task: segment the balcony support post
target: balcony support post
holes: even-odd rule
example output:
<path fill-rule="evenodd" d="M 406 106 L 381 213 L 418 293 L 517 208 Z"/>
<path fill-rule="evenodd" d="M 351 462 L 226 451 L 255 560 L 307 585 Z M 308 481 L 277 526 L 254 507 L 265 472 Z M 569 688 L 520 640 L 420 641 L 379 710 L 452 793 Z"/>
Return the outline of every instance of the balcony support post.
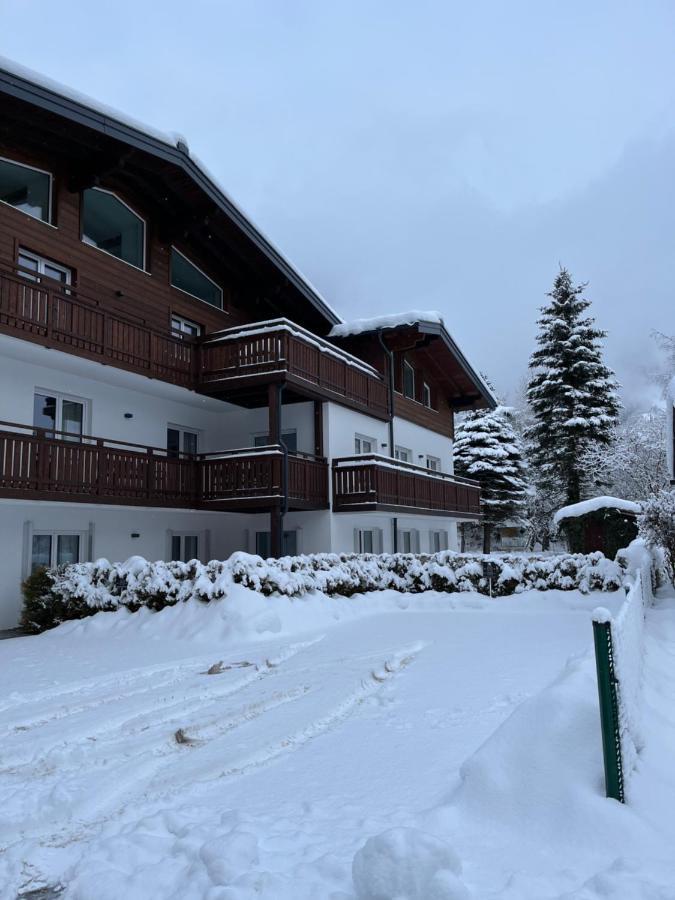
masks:
<path fill-rule="evenodd" d="M 314 454 L 318 457 L 324 457 L 323 421 L 323 402 L 319 400 L 314 400 Z"/>

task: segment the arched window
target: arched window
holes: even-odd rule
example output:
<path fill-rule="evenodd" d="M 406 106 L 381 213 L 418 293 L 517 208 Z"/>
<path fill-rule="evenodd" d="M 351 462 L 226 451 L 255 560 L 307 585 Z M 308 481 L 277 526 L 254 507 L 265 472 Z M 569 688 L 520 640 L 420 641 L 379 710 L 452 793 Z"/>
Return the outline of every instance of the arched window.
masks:
<path fill-rule="evenodd" d="M 5 159 L 0 159 L 0 200 L 28 215 L 48 223 L 51 223 L 51 189 L 52 179 L 49 173 L 18 163 Z"/>
<path fill-rule="evenodd" d="M 84 190 L 82 201 L 82 241 L 108 253 L 140 269 L 145 268 L 145 223 L 129 206 L 112 193 L 98 188 Z"/>

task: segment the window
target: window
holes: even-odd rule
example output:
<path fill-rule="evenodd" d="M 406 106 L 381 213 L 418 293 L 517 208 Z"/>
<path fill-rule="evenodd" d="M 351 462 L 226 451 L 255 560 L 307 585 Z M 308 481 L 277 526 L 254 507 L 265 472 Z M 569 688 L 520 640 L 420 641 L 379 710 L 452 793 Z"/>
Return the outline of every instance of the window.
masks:
<path fill-rule="evenodd" d="M 419 532 L 414 529 L 401 529 L 398 533 L 398 552 L 403 553 L 419 553 Z"/>
<path fill-rule="evenodd" d="M 412 463 L 412 452 L 410 449 L 399 446 L 395 446 L 395 458 L 400 461 L 408 463 Z"/>
<path fill-rule="evenodd" d="M 108 253 L 140 269 L 145 269 L 145 222 L 114 194 L 98 188 L 84 190 L 82 197 L 82 241 Z"/>
<path fill-rule="evenodd" d="M 171 535 L 171 557 L 172 561 L 177 561 L 188 562 L 199 557 L 199 536 L 195 534 L 177 534 L 175 533 Z"/>
<path fill-rule="evenodd" d="M 194 430 L 188 429 L 178 426 L 171 425 L 167 427 L 167 456 L 170 458 L 178 458 L 182 455 L 196 455 L 198 451 L 198 432 Z"/>
<path fill-rule="evenodd" d="M 181 316 L 172 313 L 171 320 L 171 327 L 173 335 L 181 338 L 184 335 L 191 337 L 197 337 L 201 335 L 202 329 L 201 325 L 197 324 Z"/>
<path fill-rule="evenodd" d="M 222 289 L 195 265 L 191 262 L 179 251 L 171 247 L 171 285 L 211 305 L 223 309 L 223 294 Z"/>
<path fill-rule="evenodd" d="M 415 373 L 413 367 L 406 361 L 403 362 L 403 390 L 404 396 L 411 399 L 415 399 Z"/>
<path fill-rule="evenodd" d="M 81 535 L 77 533 L 36 532 L 32 533 L 30 569 L 32 573 L 41 568 L 51 568 L 80 561 Z"/>
<path fill-rule="evenodd" d="M 69 285 L 72 283 L 72 270 L 67 267 L 54 263 L 43 257 L 20 248 L 17 261 L 19 266 L 30 271 L 35 273 L 34 277 L 26 272 L 20 272 L 21 275 L 29 280 L 37 282 L 41 281 L 41 276 Z"/>
<path fill-rule="evenodd" d="M 289 453 L 297 453 L 297 430 L 287 430 L 281 432 L 281 441 L 285 446 Z M 271 440 L 269 435 L 266 433 L 264 434 L 259 434 L 254 436 L 254 447 L 262 447 L 271 445 Z"/>
<path fill-rule="evenodd" d="M 0 200 L 24 213 L 47 223 L 51 223 L 51 189 L 52 179 L 49 173 L 24 165 L 0 158 Z"/>
<path fill-rule="evenodd" d="M 75 441 L 81 441 L 84 430 L 85 408 L 85 401 L 46 391 L 36 390 L 34 396 L 33 425 L 37 428 L 45 429 L 48 437 L 54 437 L 56 432 L 64 432 L 67 434 L 57 434 L 60 439 Z"/>
<path fill-rule="evenodd" d="M 422 388 L 423 400 L 423 405 L 428 408 L 432 408 L 431 395 L 431 389 L 428 383 L 423 382 Z"/>
<path fill-rule="evenodd" d="M 433 456 L 427 455 L 426 460 L 426 468 L 432 471 L 439 472 L 441 471 L 441 459 Z"/>
<path fill-rule="evenodd" d="M 448 535 L 447 531 L 441 530 L 432 530 L 430 533 L 430 551 L 433 553 L 437 553 L 448 549 Z"/>
<path fill-rule="evenodd" d="M 355 454 L 359 455 L 376 453 L 377 449 L 377 444 L 376 439 L 357 434 L 355 436 Z"/>
<path fill-rule="evenodd" d="M 374 531 L 366 529 L 358 529 L 358 541 L 357 552 L 362 553 L 373 553 L 375 544 L 374 535 Z"/>
<path fill-rule="evenodd" d="M 256 534 L 256 554 L 265 559 L 271 557 L 271 534 L 267 531 L 258 531 Z M 297 534 L 296 530 L 283 531 L 282 546 L 282 555 L 287 556 L 293 556 L 297 555 L 298 545 Z"/>

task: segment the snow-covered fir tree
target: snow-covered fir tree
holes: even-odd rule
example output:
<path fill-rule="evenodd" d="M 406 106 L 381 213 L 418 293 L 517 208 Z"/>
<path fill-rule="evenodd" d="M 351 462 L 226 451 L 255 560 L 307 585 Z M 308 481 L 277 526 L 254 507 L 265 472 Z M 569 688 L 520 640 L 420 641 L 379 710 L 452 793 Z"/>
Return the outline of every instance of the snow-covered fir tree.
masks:
<path fill-rule="evenodd" d="M 531 356 L 530 367 L 533 372 L 528 384 L 527 396 L 534 420 L 526 435 L 531 447 L 531 463 L 536 470 L 536 477 L 543 491 L 553 494 L 559 491 L 563 504 L 572 504 L 582 499 L 589 473 L 583 467 L 583 453 L 594 444 L 610 444 L 620 408 L 617 392 L 618 386 L 612 371 L 603 363 L 601 343 L 606 333 L 596 328 L 594 319 L 586 314 L 591 302 L 582 296 L 584 285 L 574 285 L 568 271 L 562 267 L 555 280 L 549 303 L 542 308 L 538 324 L 537 348 Z"/>
<path fill-rule="evenodd" d="M 490 553 L 492 529 L 497 525 L 523 521 L 526 513 L 527 499 L 526 468 L 519 439 L 510 420 L 510 409 L 501 406 L 494 410 L 480 410 L 469 413 L 458 425 L 455 436 L 454 449 L 455 472 L 459 475 L 479 480 L 481 489 L 481 509 L 483 516 L 483 550 Z"/>

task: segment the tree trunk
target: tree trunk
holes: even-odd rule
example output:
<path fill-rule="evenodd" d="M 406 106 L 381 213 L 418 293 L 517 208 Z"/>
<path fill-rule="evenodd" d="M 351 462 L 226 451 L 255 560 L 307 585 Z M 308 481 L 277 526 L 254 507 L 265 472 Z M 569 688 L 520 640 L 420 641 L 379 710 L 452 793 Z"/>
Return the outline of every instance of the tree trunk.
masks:
<path fill-rule="evenodd" d="M 483 526 L 483 554 L 490 554 L 491 550 L 492 524 L 485 523 Z"/>

